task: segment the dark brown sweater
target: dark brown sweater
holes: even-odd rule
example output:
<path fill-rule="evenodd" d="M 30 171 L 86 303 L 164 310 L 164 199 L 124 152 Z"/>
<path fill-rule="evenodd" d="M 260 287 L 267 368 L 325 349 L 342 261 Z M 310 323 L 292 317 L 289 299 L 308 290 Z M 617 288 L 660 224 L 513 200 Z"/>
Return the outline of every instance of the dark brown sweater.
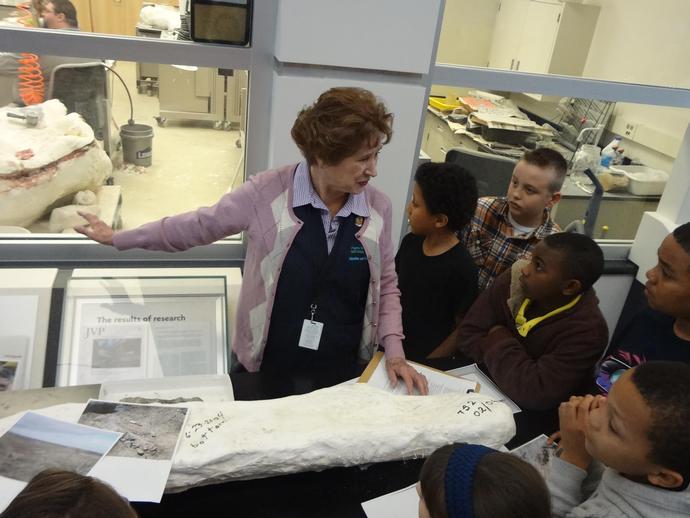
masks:
<path fill-rule="evenodd" d="M 594 366 L 603 353 L 608 342 L 608 328 L 598 305 L 598 300 L 593 289 L 588 289 L 574 307 L 540 322 L 525 337 L 521 337 L 516 330 L 514 312 L 524 298 L 517 290 L 517 283 L 513 282 L 511 293 L 511 269 L 496 278 L 495 283 L 481 294 L 464 318 L 459 330 L 459 348 L 462 353 L 485 365 L 488 371 L 501 390 L 523 408 L 540 410 L 554 408 L 574 394 L 581 392 L 591 380 Z M 489 330 L 497 325 L 505 326 L 488 335 Z"/>

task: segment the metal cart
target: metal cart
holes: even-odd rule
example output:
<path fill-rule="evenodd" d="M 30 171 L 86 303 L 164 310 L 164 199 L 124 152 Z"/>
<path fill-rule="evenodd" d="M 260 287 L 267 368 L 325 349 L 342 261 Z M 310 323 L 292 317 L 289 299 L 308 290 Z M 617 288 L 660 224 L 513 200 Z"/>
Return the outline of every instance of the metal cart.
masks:
<path fill-rule="evenodd" d="M 158 92 L 160 113 L 157 119 L 159 126 L 163 126 L 170 120 L 211 121 L 219 129 L 243 128 L 243 115 L 246 98 L 247 72 L 243 70 L 232 70 L 212 68 L 181 67 L 172 65 L 159 65 Z"/>
<path fill-rule="evenodd" d="M 158 93 L 159 83 L 159 65 L 155 63 L 142 63 L 136 62 L 136 69 L 137 79 L 136 81 L 138 93 L 142 94 L 146 93 L 150 96 L 154 96 Z M 152 27 L 136 25 L 136 36 L 159 39 L 161 35 L 161 30 Z"/>

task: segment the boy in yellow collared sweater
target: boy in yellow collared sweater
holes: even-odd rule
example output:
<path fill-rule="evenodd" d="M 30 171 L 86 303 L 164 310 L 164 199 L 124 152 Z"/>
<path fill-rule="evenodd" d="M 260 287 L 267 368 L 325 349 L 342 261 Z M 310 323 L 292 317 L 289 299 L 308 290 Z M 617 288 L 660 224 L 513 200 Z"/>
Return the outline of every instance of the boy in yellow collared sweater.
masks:
<path fill-rule="evenodd" d="M 462 353 L 485 365 L 498 386 L 521 407 L 531 409 L 555 409 L 561 401 L 586 389 L 594 367 L 607 345 L 608 330 L 592 286 L 603 271 L 603 254 L 597 244 L 589 238 L 578 234 L 560 233 L 548 236 L 535 247 L 530 261 L 520 261 L 497 278 L 495 283 L 480 296 L 465 317 L 459 329 L 458 347 Z"/>

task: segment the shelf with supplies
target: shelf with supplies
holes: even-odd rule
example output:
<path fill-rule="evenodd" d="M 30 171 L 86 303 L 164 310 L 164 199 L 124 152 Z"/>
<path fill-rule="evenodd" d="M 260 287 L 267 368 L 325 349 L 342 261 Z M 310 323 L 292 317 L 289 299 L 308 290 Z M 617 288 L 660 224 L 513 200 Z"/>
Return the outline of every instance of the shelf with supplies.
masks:
<path fill-rule="evenodd" d="M 495 141 L 486 140 L 481 135 L 465 130 L 462 125 L 450 121 L 445 115 L 431 107 L 427 107 L 424 130 L 421 147 L 424 152 L 435 162 L 441 162 L 445 160 L 446 153 L 453 148 L 462 147 L 507 157 L 517 160 L 530 148 L 522 146 L 516 146 Z M 552 142 L 550 146 L 556 148 L 568 161 L 573 153 L 569 149 Z"/>

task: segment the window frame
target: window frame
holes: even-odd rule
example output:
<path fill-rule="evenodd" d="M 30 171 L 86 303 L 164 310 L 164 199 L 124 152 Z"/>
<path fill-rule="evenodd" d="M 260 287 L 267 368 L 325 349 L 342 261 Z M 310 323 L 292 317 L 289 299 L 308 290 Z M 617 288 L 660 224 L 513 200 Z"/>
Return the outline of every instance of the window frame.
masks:
<path fill-rule="evenodd" d="M 59 56 L 86 58 L 105 58 L 125 61 L 200 66 L 247 70 L 249 77 L 247 104 L 247 125 L 244 162 L 247 177 L 269 168 L 265 140 L 270 131 L 270 102 L 274 71 L 274 59 L 273 54 L 277 23 L 278 0 L 254 0 L 252 22 L 252 37 L 249 47 L 240 47 L 220 44 L 167 40 L 86 32 L 6 27 L 0 27 L 0 49 L 4 52 L 29 52 Z M 244 259 L 247 238 L 243 234 L 241 239 L 225 239 L 213 244 L 174 254 L 141 250 L 133 250 L 122 253 L 111 247 L 104 247 L 81 236 L 57 236 L 53 234 L 9 235 L 0 236 L 0 264 L 28 263 L 43 264 L 57 262 L 80 264 L 88 261 L 105 262 L 138 262 L 223 261 Z"/>
<path fill-rule="evenodd" d="M 170 41 L 92 33 L 0 27 L 0 49 L 4 51 L 47 53 L 54 55 L 93 58 L 106 57 L 120 60 L 244 69 L 249 71 L 249 85 L 245 163 L 246 177 L 269 168 L 266 136 L 270 134 L 270 104 L 276 67 L 280 65 L 274 56 L 278 13 L 278 0 L 254 0 L 251 44 L 248 48 L 206 43 Z M 690 89 L 628 83 L 568 76 L 548 75 L 435 62 L 442 23 L 444 4 L 441 0 L 429 73 L 418 76 L 428 94 L 433 84 L 515 92 L 525 92 L 684 108 L 690 108 Z M 56 260 L 76 263 L 90 260 L 114 262 L 133 260 L 164 262 L 178 260 L 242 260 L 246 249 L 246 240 L 228 239 L 177 254 L 131 250 L 124 255 L 108 247 L 102 247 L 82 237 L 60 237 L 50 234 L 35 234 L 27 236 L 0 237 L 0 263 L 24 261 L 50 262 Z M 626 258 L 631 242 L 602 240 L 600 244 L 608 257 Z M 417 148 L 421 143 L 426 106 L 421 109 Z M 343 74 L 357 74 L 357 69 L 343 71 Z M 380 72 L 382 79 L 390 74 Z"/>
<path fill-rule="evenodd" d="M 526 92 L 563 97 L 563 96 L 670 107 L 690 108 L 690 89 L 677 88 L 567 76 L 531 73 L 443 63 L 436 63 L 432 68 L 430 79 L 431 85 L 455 86 L 516 93 Z M 627 259 L 633 240 L 614 240 L 598 239 L 597 242 L 604 252 L 606 259 Z"/>

